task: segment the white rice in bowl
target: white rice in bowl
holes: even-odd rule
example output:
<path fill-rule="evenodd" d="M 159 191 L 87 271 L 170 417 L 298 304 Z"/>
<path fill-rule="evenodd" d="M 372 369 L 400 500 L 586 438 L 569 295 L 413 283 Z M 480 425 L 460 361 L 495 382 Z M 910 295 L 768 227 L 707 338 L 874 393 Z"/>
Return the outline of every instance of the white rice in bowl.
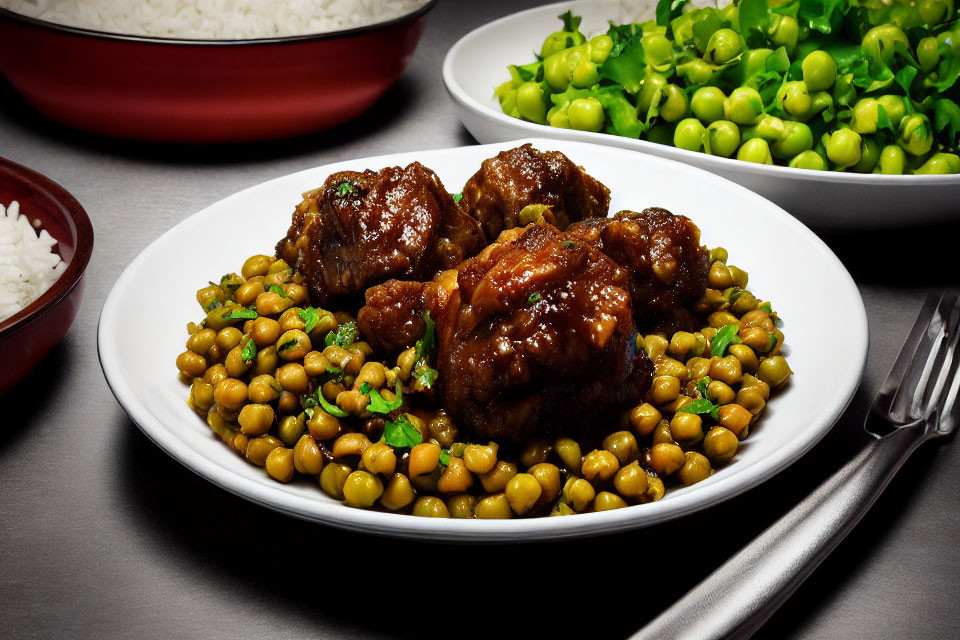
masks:
<path fill-rule="evenodd" d="M 63 25 L 121 34 L 159 37 L 224 40 L 269 38 L 323 33 L 359 27 L 391 20 L 412 12 L 427 4 L 427 0 L 140 0 L 0 0 L 0 7 L 31 17 Z"/>
<path fill-rule="evenodd" d="M 14 201 L 7 208 L 0 204 L 0 322 L 10 317 L 34 301 L 54 284 L 66 268 L 59 255 L 52 250 L 57 243 L 46 230 L 40 229 L 39 234 L 26 216 L 19 215 L 19 203 Z"/>

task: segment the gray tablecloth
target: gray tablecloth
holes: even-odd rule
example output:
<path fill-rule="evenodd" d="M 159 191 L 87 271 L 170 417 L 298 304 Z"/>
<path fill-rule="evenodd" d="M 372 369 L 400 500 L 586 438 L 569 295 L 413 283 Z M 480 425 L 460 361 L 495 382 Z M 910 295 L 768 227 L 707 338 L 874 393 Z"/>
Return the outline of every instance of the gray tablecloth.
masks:
<path fill-rule="evenodd" d="M 82 310 L 66 340 L 32 376 L 0 400 L 0 636 L 14 638 L 218 638 L 520 636 L 623 637 L 667 606 L 831 474 L 865 442 L 861 424 L 865 410 L 893 360 L 926 292 L 957 285 L 956 248 L 959 225 L 901 232 L 852 234 L 825 238 L 855 277 L 868 310 L 872 340 L 863 384 L 846 415 L 811 453 L 764 485 L 719 506 L 669 524 L 613 537 L 516 547 L 461 547 L 394 541 L 341 532 L 278 515 L 217 489 L 171 459 L 142 435 L 110 394 L 98 364 L 95 335 L 100 307 L 122 269 L 156 237 L 199 209 L 240 189 L 285 174 L 332 161 L 391 152 L 456 146 L 474 142 L 458 121 L 440 80 L 440 67 L 445 50 L 471 28 L 535 2 L 446 2 L 436 7 L 413 63 L 402 79 L 371 111 L 346 127 L 290 141 L 229 147 L 197 148 L 116 142 L 71 132 L 33 113 L 6 84 L 0 85 L 0 154 L 41 172 L 62 184 L 83 203 L 95 224 L 96 242 Z M 960 445 L 928 445 L 915 454 L 864 521 L 758 635 L 765 638 L 960 638 L 957 598 L 960 593 Z M 845 332 L 844 318 L 836 317 L 835 331 Z"/>

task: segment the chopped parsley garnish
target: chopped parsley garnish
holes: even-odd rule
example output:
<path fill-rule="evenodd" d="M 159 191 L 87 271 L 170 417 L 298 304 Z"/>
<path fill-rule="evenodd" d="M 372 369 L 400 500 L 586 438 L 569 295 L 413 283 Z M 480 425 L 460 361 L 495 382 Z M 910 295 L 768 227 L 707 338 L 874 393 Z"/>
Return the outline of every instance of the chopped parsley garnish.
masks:
<path fill-rule="evenodd" d="M 431 319 L 429 311 L 425 311 L 423 316 L 426 326 L 424 337 L 416 342 L 415 349 L 417 360 L 418 362 L 427 355 L 433 349 L 435 340 L 435 322 Z"/>
<path fill-rule="evenodd" d="M 735 302 L 740 296 L 743 292 L 742 290 L 736 287 L 731 287 L 723 291 L 722 298 L 730 302 Z"/>
<path fill-rule="evenodd" d="M 283 298 L 288 297 L 286 293 L 279 285 L 274 284 L 269 286 L 269 291 L 278 295 Z"/>
<path fill-rule="evenodd" d="M 209 312 L 215 309 L 223 306 L 221 302 L 218 298 L 214 298 L 203 307 L 205 311 Z"/>
<path fill-rule="evenodd" d="M 462 200 L 463 194 L 461 193 L 455 193 L 451 195 L 454 201 L 458 203 Z"/>
<path fill-rule="evenodd" d="M 361 385 L 360 392 L 366 395 L 370 398 L 370 402 L 366 409 L 371 412 L 386 415 L 399 408 L 403 405 L 402 392 L 402 386 L 399 379 L 396 384 L 396 398 L 392 401 L 385 400 L 378 390 L 371 388 L 369 384 L 365 382 Z"/>
<path fill-rule="evenodd" d="M 332 331 L 328 333 L 325 339 L 325 345 L 332 346 L 347 347 L 355 342 L 357 334 L 357 323 L 352 321 L 341 324 L 336 331 Z"/>
<path fill-rule="evenodd" d="M 336 188 L 336 194 L 340 197 L 344 197 L 354 195 L 358 192 L 357 187 L 351 181 L 344 180 L 339 183 Z"/>
<path fill-rule="evenodd" d="M 277 351 L 280 352 L 284 351 L 294 346 L 296 346 L 298 341 L 294 338 L 282 344 L 278 347 Z"/>
<path fill-rule="evenodd" d="M 759 309 L 769 314 L 773 313 L 771 303 L 767 302 L 759 306 Z"/>
<path fill-rule="evenodd" d="M 540 293 L 535 291 L 529 295 L 527 301 L 528 305 L 534 305 L 542 300 L 542 296 Z"/>
<path fill-rule="evenodd" d="M 252 362 L 256 355 L 257 351 L 256 345 L 252 338 L 247 341 L 246 345 L 242 348 L 241 353 L 241 359 L 244 364 L 248 364 Z"/>
<path fill-rule="evenodd" d="M 231 310 L 220 318 L 223 320 L 248 319 L 254 319 L 258 317 L 258 315 L 256 311 L 250 309 L 240 308 L 236 308 Z"/>
<path fill-rule="evenodd" d="M 678 413 L 683 412 L 697 414 L 708 414 L 715 420 L 719 419 L 718 410 L 719 412 L 719 407 L 715 405 L 708 399 L 704 397 L 694 401 L 677 410 Z"/>
<path fill-rule="evenodd" d="M 450 463 L 451 453 L 448 449 L 441 449 L 439 460 L 439 464 L 445 466 L 449 466 Z"/>
<path fill-rule="evenodd" d="M 731 324 L 725 326 L 718 330 L 711 342 L 711 352 L 713 356 L 719 357 L 723 357 L 730 344 L 740 343 L 741 341 L 737 334 L 739 329 L 738 325 Z"/>
<path fill-rule="evenodd" d="M 768 346 L 767 350 L 768 352 L 775 348 L 777 343 L 777 338 L 775 334 L 771 333 L 769 337 Z"/>
<path fill-rule="evenodd" d="M 713 381 L 709 376 L 706 376 L 699 381 L 698 380 L 696 387 L 698 391 L 701 398 L 707 398 L 707 389 L 708 385 Z"/>
<path fill-rule="evenodd" d="M 330 403 L 325 398 L 323 395 L 322 390 L 318 389 L 316 393 L 316 397 L 319 403 L 326 412 L 334 417 L 343 418 L 348 416 L 349 414 L 335 405 Z"/>
<path fill-rule="evenodd" d="M 396 421 L 390 421 L 386 422 L 383 434 L 383 438 L 386 443 L 392 447 L 397 448 L 411 448 L 416 445 L 421 444 L 423 439 L 421 434 L 410 422 L 403 413 Z"/>
<path fill-rule="evenodd" d="M 438 371 L 432 368 L 424 366 L 418 369 L 413 373 L 418 382 L 426 389 L 431 389 L 438 377 Z"/>
<path fill-rule="evenodd" d="M 571 249 L 569 248 L 573 248 L 576 246 L 574 242 L 569 240 L 567 241 L 563 241 L 561 244 L 566 248 Z"/>
<path fill-rule="evenodd" d="M 305 324 L 304 331 L 309 334 L 316 327 L 319 322 L 320 314 L 316 308 L 308 307 L 299 311 L 298 314 L 300 318 Z"/>

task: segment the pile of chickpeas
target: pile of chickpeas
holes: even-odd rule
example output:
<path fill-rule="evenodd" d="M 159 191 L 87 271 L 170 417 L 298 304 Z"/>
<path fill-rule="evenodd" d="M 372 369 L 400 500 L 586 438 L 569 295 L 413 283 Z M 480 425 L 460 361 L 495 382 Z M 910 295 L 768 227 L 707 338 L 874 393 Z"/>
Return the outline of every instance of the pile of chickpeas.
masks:
<path fill-rule="evenodd" d="M 189 323 L 186 350 L 175 360 L 182 379 L 191 386 L 187 403 L 231 449 L 281 483 L 312 478 L 326 494 L 351 506 L 433 517 L 498 518 L 562 515 L 614 509 L 661 499 L 669 486 L 690 486 L 710 476 L 716 467 L 729 463 L 761 414 L 772 392 L 784 385 L 792 374 L 781 352 L 783 337 L 775 311 L 747 290 L 747 272 L 727 264 L 727 251 L 712 249 L 708 288 L 693 310 L 705 321 L 701 331 L 638 335 L 637 343 L 655 363 L 655 376 L 644 402 L 627 410 L 606 435 L 590 441 L 563 436 L 533 439 L 519 449 L 467 440 L 415 372 L 422 356 L 413 345 L 391 362 L 376 360 L 371 346 L 352 330 L 352 314 L 311 309 L 302 277 L 284 261 L 258 254 L 246 260 L 239 274 L 229 274 L 197 292 L 197 301 L 207 314 L 200 324 Z M 405 421 L 420 441 L 392 447 L 384 436 L 385 427 Z M 374 391 L 388 404 L 402 394 L 402 404 L 385 415 L 369 410 Z M 734 341 L 719 355 L 711 354 L 712 342 L 721 330 Z M 321 393 L 329 410 L 317 405 L 316 396 Z"/>

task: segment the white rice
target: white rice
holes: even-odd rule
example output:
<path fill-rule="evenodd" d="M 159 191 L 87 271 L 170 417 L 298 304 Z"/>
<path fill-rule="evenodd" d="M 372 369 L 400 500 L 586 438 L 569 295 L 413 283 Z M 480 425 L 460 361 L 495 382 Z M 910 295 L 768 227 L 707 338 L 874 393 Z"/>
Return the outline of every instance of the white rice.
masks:
<path fill-rule="evenodd" d="M 225 40 L 265 38 L 322 33 L 363 26 L 396 18 L 422 7 L 429 0 L 110 0 L 0 0 L 0 7 L 28 16 L 64 25 L 121 34 L 161 37 Z"/>
<path fill-rule="evenodd" d="M 27 306 L 53 285 L 66 268 L 59 255 L 52 251 L 57 242 L 44 230 L 37 231 L 26 216 L 19 215 L 19 203 L 14 201 L 6 208 L 0 203 L 0 321 L 4 320 Z"/>

